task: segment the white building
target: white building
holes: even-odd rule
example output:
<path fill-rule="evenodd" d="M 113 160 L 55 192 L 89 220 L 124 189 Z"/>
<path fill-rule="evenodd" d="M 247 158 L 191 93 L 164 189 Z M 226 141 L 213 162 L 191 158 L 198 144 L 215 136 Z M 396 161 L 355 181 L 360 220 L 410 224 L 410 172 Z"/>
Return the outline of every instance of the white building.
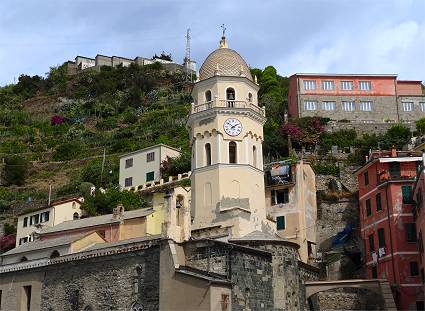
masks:
<path fill-rule="evenodd" d="M 141 185 L 147 182 L 161 179 L 160 169 L 161 163 L 168 158 L 166 157 L 174 158 L 180 156 L 180 150 L 163 144 L 159 144 L 122 155 L 120 158 L 120 162 L 119 183 L 121 188 L 126 189 L 136 188 Z"/>
<path fill-rule="evenodd" d="M 39 232 L 41 229 L 54 226 L 65 221 L 79 219 L 83 213 L 81 206 L 84 200 L 83 198 L 73 198 L 64 200 L 52 202 L 49 206 L 19 215 L 17 225 L 16 247 L 24 243 L 34 241 L 35 233 Z"/>

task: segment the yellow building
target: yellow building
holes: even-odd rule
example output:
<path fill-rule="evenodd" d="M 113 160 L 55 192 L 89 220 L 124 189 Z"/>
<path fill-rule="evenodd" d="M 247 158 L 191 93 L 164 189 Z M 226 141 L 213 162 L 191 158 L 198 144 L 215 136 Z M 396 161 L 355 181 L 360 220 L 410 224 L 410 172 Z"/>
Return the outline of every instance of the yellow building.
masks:
<path fill-rule="evenodd" d="M 310 164 L 302 160 L 294 164 L 287 162 L 276 162 L 267 165 L 266 178 L 266 202 L 268 218 L 276 222 L 276 228 L 278 236 L 288 241 L 296 243 L 300 246 L 299 252 L 301 260 L 306 263 L 311 259 L 316 258 L 316 223 L 317 219 L 316 196 L 315 174 Z"/>
<path fill-rule="evenodd" d="M 264 191 L 264 179 L 262 157 L 263 125 L 265 121 L 265 109 L 258 106 L 258 85 L 254 80 L 246 63 L 238 53 L 228 47 L 224 36 L 219 48 L 211 53 L 200 68 L 199 76 L 200 80 L 193 86 L 192 95 L 194 102 L 187 122 L 192 148 L 192 173 L 191 177 L 192 195 L 192 233 L 198 235 L 211 235 L 213 229 L 216 235 L 225 234 L 234 237 L 240 237 L 256 230 L 273 232 L 274 228 L 266 218 Z"/>
<path fill-rule="evenodd" d="M 24 243 L 34 241 L 34 235 L 38 232 L 47 227 L 55 226 L 63 222 L 80 218 L 84 214 L 80 207 L 81 207 L 84 198 L 72 198 L 53 202 L 49 206 L 40 208 L 39 209 L 24 213 L 18 216 L 16 242 L 16 247 Z"/>

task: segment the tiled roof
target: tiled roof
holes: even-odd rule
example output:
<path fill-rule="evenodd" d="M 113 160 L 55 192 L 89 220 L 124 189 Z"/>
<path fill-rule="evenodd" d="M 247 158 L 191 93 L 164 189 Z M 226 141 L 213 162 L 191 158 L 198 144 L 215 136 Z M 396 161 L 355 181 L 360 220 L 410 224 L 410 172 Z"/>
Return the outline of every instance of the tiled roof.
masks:
<path fill-rule="evenodd" d="M 37 240 L 32 242 L 28 242 L 21 245 L 1 255 L 2 256 L 6 256 L 15 254 L 24 253 L 36 250 L 43 249 L 70 244 L 75 241 L 78 240 L 87 235 L 87 233 L 82 233 L 84 234 L 79 234 L 63 236 L 61 237 L 43 240 Z"/>
<path fill-rule="evenodd" d="M 149 215 L 153 213 L 153 208 L 144 208 L 140 209 L 125 211 L 122 218 L 113 218 L 113 214 L 84 218 L 76 220 L 72 220 L 63 222 L 55 226 L 46 228 L 47 229 L 42 230 L 40 234 L 44 234 L 56 232 L 60 231 L 64 231 L 76 229 L 101 225 L 108 224 L 117 223 L 123 220 L 131 219 L 135 218 L 144 217 Z"/>
<path fill-rule="evenodd" d="M 97 250 L 114 247 L 127 246 L 132 243 L 136 243 L 141 242 L 158 239 L 162 238 L 162 236 L 160 235 L 154 235 L 152 236 L 148 236 L 140 237 L 129 239 L 111 242 L 103 243 L 98 243 L 84 250 L 85 251 Z"/>
<path fill-rule="evenodd" d="M 216 75 L 217 69 L 219 75 L 224 76 L 241 76 L 241 69 L 242 71 L 242 75 L 252 81 L 253 80 L 248 66 L 241 56 L 235 51 L 229 48 L 221 47 L 212 52 L 206 59 L 202 65 L 199 72 L 199 76 L 200 80 L 204 80 L 212 77 Z"/>

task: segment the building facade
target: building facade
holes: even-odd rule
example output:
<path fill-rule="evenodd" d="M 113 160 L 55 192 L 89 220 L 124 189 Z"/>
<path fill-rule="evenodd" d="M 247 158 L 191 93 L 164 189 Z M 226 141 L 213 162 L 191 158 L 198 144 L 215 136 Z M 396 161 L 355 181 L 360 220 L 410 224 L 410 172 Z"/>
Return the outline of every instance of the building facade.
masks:
<path fill-rule="evenodd" d="M 129 153 L 120 156 L 120 160 L 119 183 L 121 188 L 126 189 L 137 189 L 137 187 L 149 182 L 157 181 L 161 179 L 161 173 L 160 171 L 162 162 L 168 158 L 166 157 L 173 158 L 180 156 L 180 150 L 163 144 L 159 144 Z"/>
<path fill-rule="evenodd" d="M 364 262 L 368 278 L 375 278 L 388 279 L 392 287 L 394 298 L 399 309 L 410 310 L 423 305 L 424 297 L 422 281 L 419 270 L 420 257 L 417 247 L 417 240 L 415 222 L 413 214 L 413 197 L 412 192 L 415 181 L 417 167 L 423 158 L 407 152 L 399 152 L 393 149 L 389 151 L 380 151 L 372 152 L 366 164 L 355 172 L 358 178 L 361 233 L 364 244 Z"/>
<path fill-rule="evenodd" d="M 396 75 L 386 75 L 316 74 L 301 74 L 291 75 L 288 98 L 289 117 L 293 118 L 308 117 L 316 116 L 329 118 L 335 121 L 353 123 L 409 123 L 419 119 L 425 117 L 425 97 L 422 92 L 421 81 L 398 81 Z"/>
<path fill-rule="evenodd" d="M 16 247 L 24 243 L 34 241 L 35 239 L 35 235 L 43 229 L 48 227 L 52 227 L 69 220 L 78 219 L 84 214 L 80 207 L 83 201 L 83 198 L 72 198 L 58 201 L 53 201 L 49 206 L 19 215 L 18 218 L 17 224 Z"/>
<path fill-rule="evenodd" d="M 416 223 L 417 241 L 420 259 L 419 264 L 420 273 L 422 281 L 425 284 L 425 273 L 424 252 L 425 218 L 425 160 L 425 152 L 422 156 L 423 159 L 421 164 L 418 168 L 417 173 L 417 177 L 413 189 L 413 198 L 415 203 L 413 212 Z M 425 285 L 424 286 L 424 293 L 425 291 Z"/>
<path fill-rule="evenodd" d="M 316 257 L 316 228 L 317 214 L 316 193 L 315 174 L 309 163 L 302 160 L 294 164 L 285 161 L 266 164 L 266 200 L 267 216 L 276 223 L 277 234 L 284 239 L 298 244 L 300 247 L 298 251 L 303 262 L 307 263 L 311 260 Z"/>

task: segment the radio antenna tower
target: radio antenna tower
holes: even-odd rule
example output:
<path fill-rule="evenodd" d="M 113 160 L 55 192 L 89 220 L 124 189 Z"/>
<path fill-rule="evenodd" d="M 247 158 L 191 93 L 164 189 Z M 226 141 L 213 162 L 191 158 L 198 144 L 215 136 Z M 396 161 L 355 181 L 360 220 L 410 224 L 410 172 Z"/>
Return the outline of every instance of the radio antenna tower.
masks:
<path fill-rule="evenodd" d="M 192 82 L 192 71 L 190 67 L 191 63 L 190 54 L 190 28 L 187 29 L 186 38 L 186 52 L 184 61 L 186 74 L 185 81 L 187 81 Z"/>

